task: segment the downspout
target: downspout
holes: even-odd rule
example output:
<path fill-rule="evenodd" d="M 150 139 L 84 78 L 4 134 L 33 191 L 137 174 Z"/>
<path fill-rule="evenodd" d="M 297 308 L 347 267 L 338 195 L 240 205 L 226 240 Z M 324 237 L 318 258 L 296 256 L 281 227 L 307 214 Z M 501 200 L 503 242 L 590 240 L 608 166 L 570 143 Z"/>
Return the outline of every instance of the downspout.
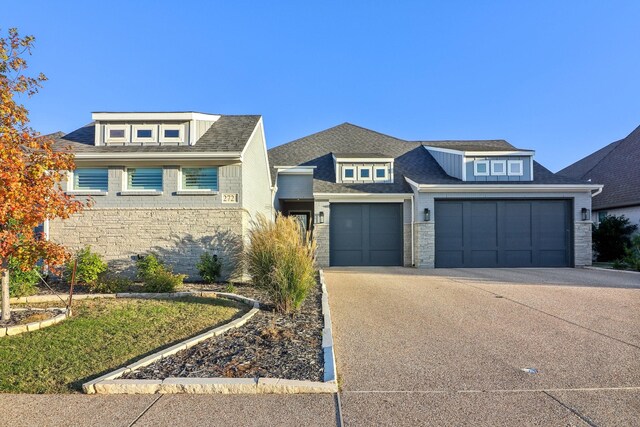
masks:
<path fill-rule="evenodd" d="M 598 195 L 603 192 L 603 187 L 600 187 L 595 193 L 591 193 L 591 196 L 592 198 Z"/>

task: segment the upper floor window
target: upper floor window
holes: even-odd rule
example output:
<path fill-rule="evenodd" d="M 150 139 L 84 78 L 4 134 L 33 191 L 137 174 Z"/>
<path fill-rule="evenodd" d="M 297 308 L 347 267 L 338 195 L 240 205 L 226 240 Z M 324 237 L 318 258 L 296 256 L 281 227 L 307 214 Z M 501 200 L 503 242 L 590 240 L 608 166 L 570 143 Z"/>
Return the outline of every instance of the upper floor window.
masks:
<path fill-rule="evenodd" d="M 491 163 L 491 175 L 497 176 L 501 176 L 506 175 L 506 161 L 504 160 L 492 160 Z"/>
<path fill-rule="evenodd" d="M 523 170 L 523 161 L 521 160 L 508 160 L 507 164 L 508 174 L 510 176 L 522 176 L 524 171 Z"/>
<path fill-rule="evenodd" d="M 370 180 L 371 178 L 372 172 L 372 168 L 368 166 L 361 166 L 358 168 L 359 172 L 359 178 L 362 180 Z"/>
<path fill-rule="evenodd" d="M 111 125 L 109 124 L 105 126 L 105 142 L 110 143 L 117 142 L 115 143 L 124 142 L 129 142 L 129 137 L 130 127 L 127 125 Z"/>
<path fill-rule="evenodd" d="M 133 125 L 133 142 L 157 142 L 157 138 L 156 136 L 157 130 L 157 125 L 153 126 L 154 125 Z"/>
<path fill-rule="evenodd" d="M 101 191 L 105 192 L 108 191 L 108 168 L 78 168 L 73 173 L 72 189 L 82 191 Z"/>
<path fill-rule="evenodd" d="M 342 176 L 343 180 L 354 180 L 355 178 L 355 168 L 351 167 L 344 167 L 342 170 Z"/>
<path fill-rule="evenodd" d="M 374 178 L 377 180 L 384 180 L 388 179 L 387 170 L 387 168 L 385 167 L 376 167 L 375 169 L 375 173 Z"/>
<path fill-rule="evenodd" d="M 187 190 L 203 190 L 218 191 L 218 168 L 214 167 L 208 167 L 204 168 L 182 168 L 182 189 Z"/>
<path fill-rule="evenodd" d="M 160 142 L 184 142 L 185 138 L 185 129 L 184 125 L 166 124 L 162 124 L 160 127 Z"/>
<path fill-rule="evenodd" d="M 161 191 L 163 190 L 163 168 L 129 168 L 127 171 L 127 190 L 134 190 Z"/>
<path fill-rule="evenodd" d="M 489 174 L 489 161 L 487 160 L 475 160 L 474 163 L 474 175 L 477 176 L 488 176 Z"/>

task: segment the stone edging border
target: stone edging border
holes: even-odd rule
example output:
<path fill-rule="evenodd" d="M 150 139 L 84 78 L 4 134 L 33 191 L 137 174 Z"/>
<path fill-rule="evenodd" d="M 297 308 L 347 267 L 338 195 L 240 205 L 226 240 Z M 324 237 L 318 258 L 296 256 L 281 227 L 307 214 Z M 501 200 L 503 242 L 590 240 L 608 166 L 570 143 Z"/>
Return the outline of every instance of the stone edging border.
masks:
<path fill-rule="evenodd" d="M 302 381 L 273 378 L 167 378 L 163 380 L 140 380 L 118 379 L 126 373 L 150 365 L 156 361 L 198 344 L 202 341 L 221 334 L 231 329 L 244 325 L 259 309 L 259 303 L 255 300 L 234 294 L 209 292 L 195 293 L 176 293 L 180 296 L 191 295 L 210 296 L 211 294 L 239 301 L 252 306 L 251 310 L 240 318 L 148 356 L 138 361 L 83 384 L 84 393 L 91 394 L 174 394 L 180 393 L 197 394 L 268 394 L 313 393 L 334 393 L 338 391 L 334 350 L 327 291 L 322 269 L 319 273 L 322 290 L 322 312 L 324 320 L 324 327 L 322 333 L 322 345 L 324 361 L 324 382 Z M 127 297 L 144 298 L 143 294 L 127 294 Z M 119 293 L 116 297 L 126 297 Z"/>
<path fill-rule="evenodd" d="M 61 322 L 69 317 L 70 311 L 64 308 L 51 307 L 53 308 L 40 309 L 38 308 L 28 309 L 34 311 L 42 311 L 61 310 L 62 312 L 52 318 L 36 322 L 19 325 L 8 326 L 0 328 L 0 338 L 7 336 L 12 336 L 45 328 Z M 12 312 L 29 310 L 24 308 L 12 308 Z"/>
<path fill-rule="evenodd" d="M 591 270 L 601 271 L 612 272 L 618 272 L 630 274 L 640 274 L 640 272 L 637 271 L 625 270 L 609 269 L 600 267 L 588 266 L 583 267 L 583 268 Z"/>

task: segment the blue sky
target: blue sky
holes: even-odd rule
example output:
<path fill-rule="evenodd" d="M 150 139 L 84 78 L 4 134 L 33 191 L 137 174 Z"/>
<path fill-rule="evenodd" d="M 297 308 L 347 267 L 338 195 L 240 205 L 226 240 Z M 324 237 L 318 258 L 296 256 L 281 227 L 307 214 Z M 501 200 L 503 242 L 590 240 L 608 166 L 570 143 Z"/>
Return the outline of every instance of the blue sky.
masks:
<path fill-rule="evenodd" d="M 640 1 L 347 1 L 338 2 L 232 1 L 24 1 L 3 3 L 0 26 L 4 34 L 10 26 L 38 38 L 30 70 L 45 73 L 50 80 L 40 94 L 27 101 L 33 125 L 39 132 L 70 131 L 89 122 L 91 111 L 197 111 L 227 114 L 263 114 L 269 147 L 274 146 L 347 121 L 404 139 L 506 139 L 518 147 L 536 149 L 538 160 L 554 171 L 627 134 L 640 124 Z"/>

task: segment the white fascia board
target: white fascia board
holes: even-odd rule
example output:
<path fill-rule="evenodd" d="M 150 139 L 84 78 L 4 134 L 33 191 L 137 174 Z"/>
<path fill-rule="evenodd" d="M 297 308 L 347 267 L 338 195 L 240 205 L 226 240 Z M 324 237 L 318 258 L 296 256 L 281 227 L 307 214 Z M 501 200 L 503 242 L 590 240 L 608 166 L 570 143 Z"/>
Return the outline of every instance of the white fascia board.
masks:
<path fill-rule="evenodd" d="M 389 162 L 393 163 L 395 158 L 343 158 L 333 156 L 337 163 L 376 163 Z"/>
<path fill-rule="evenodd" d="M 280 174 L 285 174 L 306 175 L 313 175 L 316 167 L 314 166 L 312 167 L 277 167 L 277 173 Z"/>
<path fill-rule="evenodd" d="M 193 120 L 210 121 L 217 121 L 222 115 L 209 114 L 194 112 L 92 112 L 92 120 L 114 121 L 115 120 L 119 121 L 138 120 L 163 121 L 189 121 Z"/>
<path fill-rule="evenodd" d="M 314 199 L 327 200 L 331 202 L 385 202 L 389 203 L 394 202 L 404 202 L 405 200 L 409 200 L 413 198 L 413 194 L 407 193 L 331 193 L 313 193 Z"/>
<path fill-rule="evenodd" d="M 429 151 L 435 151 L 466 156 L 533 156 L 535 153 L 535 151 L 527 150 L 517 150 L 495 151 L 466 151 L 444 148 L 438 147 L 434 147 L 425 145 L 424 147 Z"/>
<path fill-rule="evenodd" d="M 484 156 L 488 157 L 495 156 L 534 156 L 535 151 L 530 151 L 515 150 L 511 151 L 465 151 L 464 154 L 466 156 Z"/>
<path fill-rule="evenodd" d="M 181 159 L 204 160 L 232 160 L 241 161 L 241 153 L 237 152 L 221 153 L 210 153 L 204 152 L 194 153 L 174 152 L 160 153 L 138 152 L 119 152 L 117 153 L 79 153 L 75 154 L 75 158 L 79 160 L 166 160 Z"/>
<path fill-rule="evenodd" d="M 512 185 L 500 184 L 458 185 L 451 184 L 419 184 L 418 188 L 420 192 L 431 192 L 435 193 L 442 192 L 463 192 L 468 193 L 477 192 L 481 193 L 486 192 L 556 192 L 560 191 L 569 192 L 578 192 L 598 190 L 603 187 L 601 185 L 587 184 L 535 184 L 531 185 L 523 184 L 510 184 Z"/>

